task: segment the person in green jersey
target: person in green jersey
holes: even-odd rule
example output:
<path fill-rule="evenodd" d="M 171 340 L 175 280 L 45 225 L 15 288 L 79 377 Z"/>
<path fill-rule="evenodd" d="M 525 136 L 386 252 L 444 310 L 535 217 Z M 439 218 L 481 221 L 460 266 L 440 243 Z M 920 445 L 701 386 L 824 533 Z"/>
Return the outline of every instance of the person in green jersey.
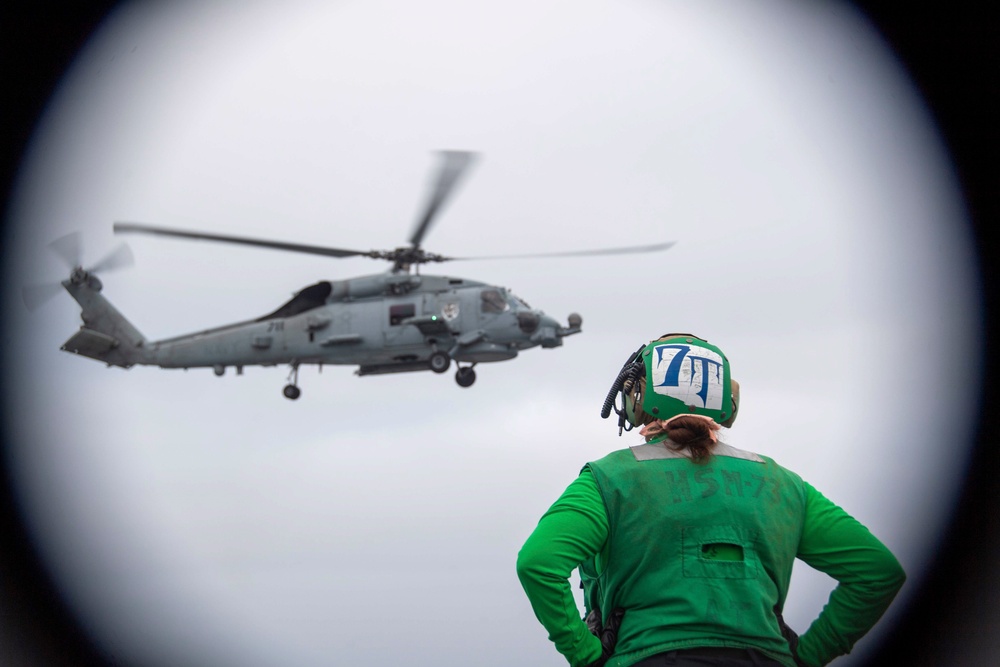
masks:
<path fill-rule="evenodd" d="M 739 385 L 731 378 L 729 361 L 718 347 L 690 334 L 669 334 L 642 346 L 628 358 L 605 401 L 601 417 L 609 417 L 612 407 L 619 416 L 619 433 L 638 426 L 645 442 L 589 463 L 543 516 L 517 556 L 517 573 L 535 613 L 559 651 L 573 667 L 695 667 L 819 667 L 848 652 L 878 621 L 906 579 L 897 559 L 868 529 L 798 476 L 767 457 L 730 446 L 719 439 L 720 426 L 732 426 L 739 406 Z M 781 618 L 795 558 L 833 577 L 838 582 L 822 612 L 800 637 Z M 578 567 L 587 617 L 581 620 L 568 579 Z"/>

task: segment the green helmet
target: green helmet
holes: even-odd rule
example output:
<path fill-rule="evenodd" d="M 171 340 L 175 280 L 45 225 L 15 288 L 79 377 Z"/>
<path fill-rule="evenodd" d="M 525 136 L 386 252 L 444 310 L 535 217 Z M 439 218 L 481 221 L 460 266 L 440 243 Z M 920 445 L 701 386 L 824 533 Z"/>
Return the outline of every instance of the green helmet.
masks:
<path fill-rule="evenodd" d="M 605 401 L 601 417 L 608 418 L 612 407 L 618 415 L 620 432 L 658 420 L 664 420 L 682 414 L 697 414 L 707 416 L 721 425 L 730 426 L 735 419 L 739 397 L 739 385 L 732 380 L 728 360 L 719 348 L 698 337 L 688 334 L 668 334 L 641 347 L 626 361 Z M 622 408 L 614 404 L 619 392 L 622 397 Z"/>

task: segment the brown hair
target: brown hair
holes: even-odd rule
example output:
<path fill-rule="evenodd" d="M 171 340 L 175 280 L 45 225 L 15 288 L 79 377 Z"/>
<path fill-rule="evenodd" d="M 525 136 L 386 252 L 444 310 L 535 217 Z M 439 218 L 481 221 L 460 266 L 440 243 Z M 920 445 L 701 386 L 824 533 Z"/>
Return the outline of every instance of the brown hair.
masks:
<path fill-rule="evenodd" d="M 699 417 L 687 416 L 678 416 L 664 425 L 668 438 L 668 446 L 675 450 L 688 449 L 694 462 L 703 462 L 709 458 L 716 443 L 712 432 L 718 428 L 715 424 Z"/>

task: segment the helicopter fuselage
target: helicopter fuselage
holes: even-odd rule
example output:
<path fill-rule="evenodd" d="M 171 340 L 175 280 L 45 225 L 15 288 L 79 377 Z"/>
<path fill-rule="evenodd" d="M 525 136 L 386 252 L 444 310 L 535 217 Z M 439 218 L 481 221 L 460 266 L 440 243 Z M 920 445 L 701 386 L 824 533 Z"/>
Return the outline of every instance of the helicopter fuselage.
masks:
<path fill-rule="evenodd" d="M 580 332 L 580 316 L 571 315 L 568 327 L 532 307 L 504 288 L 456 277 L 411 274 L 385 273 L 337 281 L 324 281 L 305 288 L 274 312 L 259 318 L 158 341 L 146 341 L 99 293 L 101 284 L 95 279 L 66 280 L 64 285 L 83 307 L 84 326 L 62 349 L 126 368 L 135 364 L 174 368 L 212 367 L 221 376 L 229 366 L 241 371 L 244 366 L 290 364 L 295 368 L 303 364 L 357 365 L 359 375 L 425 370 L 444 372 L 452 360 L 470 365 L 514 359 L 520 351 L 538 346 L 549 348 L 561 346 L 563 337 Z"/>

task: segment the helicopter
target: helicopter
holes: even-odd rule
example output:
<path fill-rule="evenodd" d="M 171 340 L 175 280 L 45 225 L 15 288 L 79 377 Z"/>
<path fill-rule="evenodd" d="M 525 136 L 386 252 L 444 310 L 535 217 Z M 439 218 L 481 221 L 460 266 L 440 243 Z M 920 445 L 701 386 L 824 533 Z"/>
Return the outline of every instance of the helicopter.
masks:
<path fill-rule="evenodd" d="M 476 364 L 509 360 L 531 347 L 557 348 L 565 337 L 581 333 L 582 317 L 575 313 L 569 315 L 565 326 L 505 288 L 463 278 L 419 273 L 422 264 L 461 260 L 600 255 L 651 252 L 668 249 L 673 243 L 567 252 L 478 257 L 448 257 L 424 251 L 421 243 L 440 211 L 477 154 L 464 151 L 440 151 L 441 163 L 422 214 L 409 239 L 409 245 L 386 251 L 360 251 L 119 222 L 112 227 L 116 234 L 136 233 L 233 244 L 339 258 L 364 257 L 392 262 L 391 268 L 383 273 L 338 280 L 323 280 L 302 289 L 274 311 L 252 319 L 157 341 L 150 341 L 101 294 L 102 284 L 96 273 L 130 265 L 134 260 L 126 244 L 87 270 L 81 266 L 78 236 L 63 237 L 49 245 L 73 267 L 69 278 L 58 283 L 80 304 L 83 324 L 62 346 L 61 350 L 127 369 L 137 364 L 171 368 L 212 368 L 219 377 L 231 366 L 239 376 L 246 366 L 290 366 L 290 373 L 282 394 L 291 401 L 301 397 L 298 375 L 300 365 L 357 365 L 356 376 L 422 371 L 444 374 L 455 362 L 455 382 L 466 389 L 476 381 Z M 47 287 L 24 289 L 24 302 L 33 308 Z"/>

